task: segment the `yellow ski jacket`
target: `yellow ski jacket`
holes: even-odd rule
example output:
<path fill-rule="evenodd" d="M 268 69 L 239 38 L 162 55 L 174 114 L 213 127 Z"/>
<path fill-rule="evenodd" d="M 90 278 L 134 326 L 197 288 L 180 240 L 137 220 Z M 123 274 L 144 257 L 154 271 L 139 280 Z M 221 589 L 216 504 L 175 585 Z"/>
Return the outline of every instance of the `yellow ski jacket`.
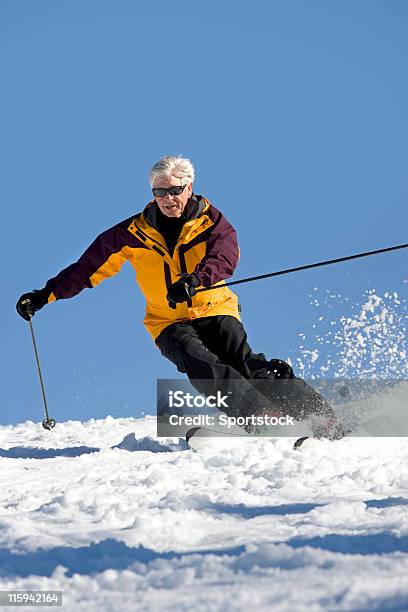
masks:
<path fill-rule="evenodd" d="M 48 302 L 73 297 L 85 288 L 93 288 L 105 279 L 114 275 L 120 270 L 125 261 L 129 261 L 135 269 L 137 282 L 146 300 L 146 311 L 144 323 L 154 341 L 165 327 L 173 323 L 207 316 L 230 315 L 239 319 L 237 296 L 228 288 L 223 286 L 225 280 L 231 276 L 238 262 L 239 252 L 235 230 L 223 215 L 204 197 L 192 194 L 184 212 L 185 221 L 173 253 L 169 252 L 165 239 L 157 227 L 158 205 L 152 200 L 142 212 L 121 222 L 99 235 L 77 262 L 66 268 L 45 284 L 50 293 Z M 170 285 L 177 280 L 182 273 L 194 273 L 198 276 L 202 287 L 217 286 L 214 290 L 199 293 L 187 302 L 177 304 L 176 310 L 169 307 L 166 297 Z"/>

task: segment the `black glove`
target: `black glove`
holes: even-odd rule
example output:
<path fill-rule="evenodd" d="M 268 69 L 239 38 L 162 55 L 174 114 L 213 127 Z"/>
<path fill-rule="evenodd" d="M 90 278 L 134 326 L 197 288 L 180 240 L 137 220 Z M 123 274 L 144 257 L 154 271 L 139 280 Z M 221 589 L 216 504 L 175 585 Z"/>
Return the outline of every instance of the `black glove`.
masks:
<path fill-rule="evenodd" d="M 191 274 L 182 274 L 180 279 L 172 284 L 169 289 L 167 294 L 167 298 L 169 305 L 169 307 L 175 309 L 177 303 L 182 303 L 192 298 L 196 293 L 196 287 L 199 286 L 200 282 L 197 276 L 193 273 Z"/>
<path fill-rule="evenodd" d="M 16 305 L 17 313 L 26 320 L 29 321 L 32 316 L 46 304 L 47 304 L 50 293 L 48 289 L 45 288 L 40 290 L 34 290 L 31 292 L 23 294 L 19 299 Z"/>

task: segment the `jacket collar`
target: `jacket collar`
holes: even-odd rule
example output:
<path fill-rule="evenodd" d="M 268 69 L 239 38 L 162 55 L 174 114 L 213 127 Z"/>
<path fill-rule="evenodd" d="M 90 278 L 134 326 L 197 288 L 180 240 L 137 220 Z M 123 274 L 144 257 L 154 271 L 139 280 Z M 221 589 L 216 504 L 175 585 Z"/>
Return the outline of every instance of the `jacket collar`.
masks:
<path fill-rule="evenodd" d="M 192 194 L 191 198 L 188 201 L 185 210 L 180 218 L 185 222 L 193 220 L 201 216 L 205 207 L 205 199 L 200 195 Z M 158 228 L 157 216 L 160 211 L 156 201 L 152 200 L 146 207 L 143 212 L 143 217 L 156 231 Z"/>

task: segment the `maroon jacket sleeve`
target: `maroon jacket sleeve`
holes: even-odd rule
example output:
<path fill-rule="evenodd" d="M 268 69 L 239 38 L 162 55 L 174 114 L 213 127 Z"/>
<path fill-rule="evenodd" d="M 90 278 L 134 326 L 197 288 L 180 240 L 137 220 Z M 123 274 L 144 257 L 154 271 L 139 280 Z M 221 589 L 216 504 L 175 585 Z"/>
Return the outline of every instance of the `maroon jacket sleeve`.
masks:
<path fill-rule="evenodd" d="M 239 260 L 239 250 L 236 231 L 221 212 L 211 205 L 209 211 L 207 212 L 214 223 L 209 232 L 206 248 L 206 254 L 200 263 L 196 266 L 195 273 L 204 287 L 211 286 L 220 281 L 231 277 Z"/>
<path fill-rule="evenodd" d="M 143 244 L 127 230 L 133 218 L 131 218 L 120 223 L 100 234 L 75 263 L 70 265 L 46 283 L 46 288 L 58 299 L 66 299 L 76 295 L 85 288 L 91 288 L 102 280 L 118 272 L 126 258 L 123 254 L 123 249 L 127 246 L 144 248 Z"/>

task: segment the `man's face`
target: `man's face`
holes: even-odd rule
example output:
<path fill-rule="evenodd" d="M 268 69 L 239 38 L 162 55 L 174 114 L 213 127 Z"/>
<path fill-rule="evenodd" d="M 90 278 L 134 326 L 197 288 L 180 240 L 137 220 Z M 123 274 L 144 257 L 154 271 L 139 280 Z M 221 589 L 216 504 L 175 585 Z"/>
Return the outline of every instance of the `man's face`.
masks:
<path fill-rule="evenodd" d="M 155 196 L 155 200 L 157 203 L 161 212 L 168 217 L 180 217 L 184 210 L 188 201 L 192 194 L 192 183 L 188 183 L 181 194 L 177 195 L 171 195 L 168 193 L 163 197 Z M 153 186 L 154 189 L 161 188 L 166 188 L 183 185 L 183 180 L 174 176 L 167 177 L 167 176 L 157 178 Z"/>

